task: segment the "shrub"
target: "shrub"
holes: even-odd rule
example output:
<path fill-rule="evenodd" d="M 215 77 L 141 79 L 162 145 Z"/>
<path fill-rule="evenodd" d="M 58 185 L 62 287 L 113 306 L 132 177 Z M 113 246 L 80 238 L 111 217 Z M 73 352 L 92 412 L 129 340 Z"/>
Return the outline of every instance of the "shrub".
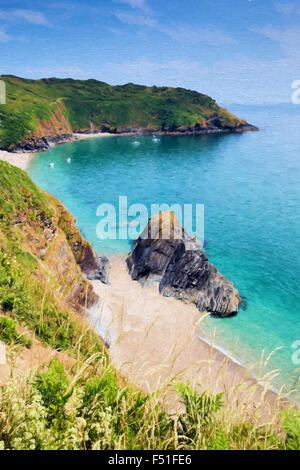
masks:
<path fill-rule="evenodd" d="M 10 318 L 6 316 L 0 316 L 0 338 L 3 342 L 8 343 L 12 342 L 17 336 L 17 331 L 16 322 Z"/>
<path fill-rule="evenodd" d="M 283 410 L 283 428 L 286 433 L 286 448 L 289 450 L 300 450 L 300 414 L 299 410 L 292 409 L 290 410 Z"/>
<path fill-rule="evenodd" d="M 14 342 L 22 345 L 30 349 L 32 345 L 32 341 L 30 337 L 25 333 L 20 335 L 17 330 L 17 323 L 12 319 L 6 316 L 0 316 L 0 339 L 5 343 L 9 343 Z"/>

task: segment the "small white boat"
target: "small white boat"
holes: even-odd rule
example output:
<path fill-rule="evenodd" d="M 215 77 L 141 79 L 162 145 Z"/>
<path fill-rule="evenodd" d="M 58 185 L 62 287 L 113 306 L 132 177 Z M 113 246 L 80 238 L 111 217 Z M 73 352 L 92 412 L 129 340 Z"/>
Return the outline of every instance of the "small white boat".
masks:
<path fill-rule="evenodd" d="M 67 163 L 71 163 L 71 158 L 67 158 L 66 161 Z"/>
<path fill-rule="evenodd" d="M 139 141 L 134 141 L 132 144 L 137 146 L 141 144 L 140 143 Z"/>
<path fill-rule="evenodd" d="M 153 138 L 152 141 L 156 143 L 160 142 L 160 139 L 158 138 Z"/>
<path fill-rule="evenodd" d="M 54 163 L 49 163 L 48 167 L 49 166 L 50 167 L 54 167 Z"/>

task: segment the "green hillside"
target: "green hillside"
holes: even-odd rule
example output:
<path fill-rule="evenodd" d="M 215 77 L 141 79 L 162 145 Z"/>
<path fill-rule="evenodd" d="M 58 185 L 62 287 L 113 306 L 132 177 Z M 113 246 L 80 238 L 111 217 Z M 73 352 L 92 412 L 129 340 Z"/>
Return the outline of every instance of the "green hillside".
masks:
<path fill-rule="evenodd" d="M 45 123 L 52 120 L 57 110 L 61 110 L 66 122 L 64 126 L 60 126 L 61 117 L 57 117 L 55 125 L 57 132 L 67 133 L 68 127 L 72 132 L 89 130 L 95 128 L 113 132 L 120 131 L 126 127 L 131 127 L 167 131 L 181 130 L 191 128 L 205 129 L 211 126 L 222 129 L 232 129 L 247 124 L 217 105 L 213 99 L 203 94 L 181 88 L 139 86 L 130 83 L 122 86 L 112 86 L 96 80 L 86 80 L 60 79 L 52 78 L 37 80 L 24 79 L 12 76 L 0 76 L 1 80 L 5 80 L 7 92 L 7 101 L 5 105 L 0 105 L 0 148 L 9 149 L 22 142 L 28 137 L 37 132 L 38 137 L 42 137 L 45 132 Z"/>

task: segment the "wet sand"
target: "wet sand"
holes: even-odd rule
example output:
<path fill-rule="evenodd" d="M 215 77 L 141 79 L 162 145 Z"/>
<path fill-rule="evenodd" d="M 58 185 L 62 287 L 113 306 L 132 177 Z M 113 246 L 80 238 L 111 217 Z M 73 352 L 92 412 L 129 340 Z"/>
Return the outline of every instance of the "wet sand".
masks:
<path fill-rule="evenodd" d="M 252 414 L 258 411 L 263 418 L 268 420 L 275 416 L 275 408 L 280 405 L 280 398 L 266 386 L 259 385 L 248 370 L 195 335 L 195 329 L 202 315 L 195 306 L 174 299 L 161 296 L 158 291 L 158 284 L 143 288 L 138 282 L 132 280 L 127 272 L 125 260 L 114 256 L 111 260 L 110 285 L 105 285 L 98 281 L 93 281 L 94 289 L 102 299 L 101 308 L 90 312 L 92 323 L 97 331 L 106 341 L 109 346 L 109 353 L 113 364 L 128 380 L 146 392 L 152 392 L 166 387 L 168 398 L 168 405 L 172 410 L 177 403 L 169 386 L 172 381 L 190 382 L 194 388 L 215 392 L 225 392 L 226 398 L 240 414 Z"/>

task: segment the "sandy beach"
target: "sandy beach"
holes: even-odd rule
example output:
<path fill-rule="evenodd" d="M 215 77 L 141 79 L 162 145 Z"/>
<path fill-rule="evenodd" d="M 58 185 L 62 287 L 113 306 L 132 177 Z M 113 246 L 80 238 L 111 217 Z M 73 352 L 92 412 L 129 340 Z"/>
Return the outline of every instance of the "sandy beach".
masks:
<path fill-rule="evenodd" d="M 31 161 L 36 155 L 35 153 L 20 152 L 16 153 L 9 152 L 0 150 L 0 160 L 3 160 L 26 171 L 28 168 Z"/>
<path fill-rule="evenodd" d="M 195 328 L 202 315 L 195 306 L 170 298 L 159 295 L 157 285 L 143 288 L 138 282 L 132 280 L 128 274 L 124 259 L 115 256 L 111 259 L 110 284 L 106 286 L 99 281 L 93 281 L 94 289 L 103 300 L 100 309 L 90 312 L 92 324 L 96 330 L 106 341 L 109 346 L 109 353 L 113 364 L 128 380 L 146 392 L 150 392 L 167 387 L 173 380 L 188 382 L 198 389 L 216 392 L 225 392 L 228 402 L 233 404 L 240 414 L 250 410 L 254 413 L 259 412 L 264 419 L 268 420 L 275 416 L 274 408 L 280 406 L 279 397 L 266 386 L 259 385 L 248 370 L 195 335 Z M 174 394 L 169 389 L 168 406 L 175 407 Z"/>
<path fill-rule="evenodd" d="M 116 134 L 108 133 L 103 133 L 97 132 L 99 133 L 75 133 L 73 134 L 74 140 L 86 140 L 91 138 L 108 137 L 114 136 Z"/>

